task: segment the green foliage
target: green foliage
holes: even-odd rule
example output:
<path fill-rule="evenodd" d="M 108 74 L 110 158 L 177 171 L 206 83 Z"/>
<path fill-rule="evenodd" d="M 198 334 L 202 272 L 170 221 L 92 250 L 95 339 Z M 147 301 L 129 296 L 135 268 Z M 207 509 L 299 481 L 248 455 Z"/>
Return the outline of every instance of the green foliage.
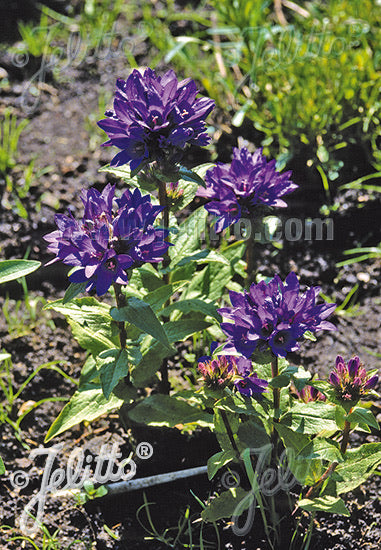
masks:
<path fill-rule="evenodd" d="M 209 503 L 208 507 L 202 511 L 201 516 L 204 521 L 215 522 L 224 518 L 230 518 L 235 515 L 239 515 L 251 506 L 253 501 L 253 495 L 240 487 L 235 488 L 223 492 Z"/>
<path fill-rule="evenodd" d="M 158 394 L 154 394 L 149 396 L 128 412 L 129 418 L 135 422 L 155 426 L 165 426 L 172 427 L 177 425 L 190 424 L 197 424 L 203 426 L 210 426 L 212 422 L 212 416 L 196 407 L 189 404 L 182 399 L 171 396 Z"/>
<path fill-rule="evenodd" d="M 188 75 L 199 80 L 209 96 L 215 99 L 221 108 L 233 111 L 233 125 L 240 126 L 246 116 L 261 134 L 261 143 L 266 154 L 271 153 L 282 167 L 293 157 L 301 156 L 308 165 L 323 169 L 330 181 L 335 181 L 342 166 L 341 150 L 352 145 L 362 148 L 376 168 L 380 166 L 381 159 L 378 145 L 380 113 L 379 91 L 381 83 L 379 56 L 380 32 L 380 11 L 371 0 L 356 3 L 345 0 L 324 3 L 310 2 L 302 17 L 291 10 L 287 11 L 288 26 L 281 26 L 274 21 L 272 3 L 255 0 L 220 0 L 211 2 L 218 17 L 204 13 L 209 20 L 203 30 L 192 25 L 191 36 L 164 36 L 163 24 L 158 18 L 148 31 L 148 13 L 146 8 L 147 33 L 153 44 Z M 191 15 L 185 11 L 182 18 L 191 22 Z M 199 63 L 192 63 L 196 57 Z"/>
<path fill-rule="evenodd" d="M 123 400 L 118 398 L 113 394 L 108 398 L 105 397 L 100 386 L 93 385 L 89 387 L 84 386 L 77 391 L 63 409 L 51 426 L 45 438 L 46 443 L 64 431 L 81 422 L 86 421 L 90 422 L 102 415 L 112 410 L 117 409 L 123 404 Z"/>
<path fill-rule="evenodd" d="M 29 260 L 2 260 L 0 263 L 0 284 L 25 276 L 30 273 L 31 273 L 39 268 L 41 264 L 41 262 Z"/>
<path fill-rule="evenodd" d="M 310 512 L 319 511 L 338 514 L 346 516 L 350 516 L 350 513 L 346 507 L 343 501 L 340 497 L 336 497 L 325 495 L 325 496 L 317 498 L 313 500 L 307 499 L 303 499 L 298 502 L 298 506 L 303 509 Z"/>
<path fill-rule="evenodd" d="M 0 175 L 4 175 L 11 169 L 15 167 L 17 159 L 17 151 L 18 143 L 21 133 L 28 126 L 29 121 L 25 119 L 19 122 L 16 117 L 9 108 L 4 111 L 4 117 L 0 125 Z"/>

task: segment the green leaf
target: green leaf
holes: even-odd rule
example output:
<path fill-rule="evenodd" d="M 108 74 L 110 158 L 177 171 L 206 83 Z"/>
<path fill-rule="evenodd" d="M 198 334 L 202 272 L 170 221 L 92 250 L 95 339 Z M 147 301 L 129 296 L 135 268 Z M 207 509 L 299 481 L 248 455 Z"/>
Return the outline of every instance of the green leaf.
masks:
<path fill-rule="evenodd" d="M 310 331 L 306 331 L 303 335 L 304 338 L 310 340 L 314 342 L 318 340 L 317 339 L 315 335 Z"/>
<path fill-rule="evenodd" d="M 99 372 L 102 385 L 102 390 L 105 397 L 107 400 L 109 398 L 112 391 L 121 379 L 128 375 L 129 367 L 129 359 L 127 350 L 123 349 L 109 349 L 100 353 L 96 360 L 97 365 L 97 369 Z"/>
<path fill-rule="evenodd" d="M 63 304 L 62 300 L 48 303 L 43 309 L 53 309 L 61 313 L 69 319 L 74 335 L 79 341 L 81 346 L 89 350 L 96 356 L 105 349 L 113 348 L 119 345 L 119 333 L 116 325 L 111 318 L 108 305 L 97 301 L 94 297 L 87 296 L 82 298 L 77 298 L 66 304 Z"/>
<path fill-rule="evenodd" d="M 0 455 L 0 476 L 4 474 L 6 470 L 5 471 L 5 466 L 3 461 Z"/>
<path fill-rule="evenodd" d="M 344 456 L 344 461 L 338 465 L 335 471 L 332 475 L 332 479 L 336 481 L 336 487 L 337 495 L 351 491 L 366 481 L 366 480 L 375 470 L 381 462 L 381 443 L 369 443 L 364 444 L 357 448 L 347 450 Z"/>
<path fill-rule="evenodd" d="M 340 450 L 338 443 L 326 438 L 314 438 L 311 442 L 302 449 L 301 449 L 296 458 L 308 459 L 310 460 L 317 459 L 324 460 L 330 462 L 343 462 L 343 456 Z"/>
<path fill-rule="evenodd" d="M 221 451 L 215 454 L 208 459 L 207 466 L 208 476 L 209 480 L 213 479 L 213 478 L 218 471 L 220 469 L 233 460 L 237 460 L 237 453 L 233 450 L 228 450 L 226 451 Z"/>
<path fill-rule="evenodd" d="M 185 424 L 196 423 L 202 426 L 210 426 L 212 423 L 212 416 L 199 408 L 191 406 L 185 401 L 172 396 L 157 394 L 151 394 L 128 412 L 129 418 L 135 422 L 153 426 L 164 426 L 173 427 L 180 424 Z"/>
<path fill-rule="evenodd" d="M 204 180 L 200 177 L 201 176 L 194 171 L 193 171 L 183 166 L 179 166 L 179 173 L 182 179 L 200 185 L 205 188 L 205 184 Z"/>
<path fill-rule="evenodd" d="M 104 330 L 95 330 L 92 328 L 88 327 L 86 322 L 86 320 L 84 326 L 70 319 L 68 321 L 70 325 L 73 335 L 81 347 L 96 356 L 103 351 L 114 347 L 118 343 L 113 340 L 104 335 Z"/>
<path fill-rule="evenodd" d="M 296 432 L 278 423 L 274 423 L 274 427 L 279 434 L 286 448 L 288 464 L 288 466 L 293 474 L 300 484 L 305 485 L 313 485 L 317 482 L 324 471 L 324 467 L 321 459 L 303 458 L 300 454 L 302 450 L 310 445 L 311 439 L 308 435 Z"/>
<path fill-rule="evenodd" d="M 163 309 L 160 313 L 161 316 L 169 316 L 170 313 L 174 311 L 179 311 L 185 314 L 193 312 L 200 312 L 207 316 L 211 316 L 221 323 L 222 318 L 217 312 L 216 306 L 212 303 L 208 303 L 202 300 L 196 298 L 192 299 L 181 300 L 177 301 Z"/>
<path fill-rule="evenodd" d="M 351 413 L 347 415 L 345 419 L 349 422 L 352 423 L 367 424 L 365 425 L 373 427 L 378 430 L 379 429 L 379 425 L 372 412 L 369 410 L 362 407 L 354 407 Z"/>
<path fill-rule="evenodd" d="M 144 332 L 152 336 L 167 348 L 171 349 L 169 341 L 163 326 L 150 306 L 143 301 L 135 297 L 129 297 L 127 300 L 127 306 L 120 309 L 116 308 L 111 308 L 111 315 L 114 320 L 120 322 L 129 322 Z"/>
<path fill-rule="evenodd" d="M 187 181 L 183 178 L 178 181 L 178 189 L 182 191 L 182 193 L 180 197 L 175 200 L 175 206 L 177 211 L 185 208 L 194 198 L 196 194 L 199 187 L 199 183 L 194 181 Z M 207 170 L 215 166 L 213 163 L 206 163 L 193 168 L 193 172 L 202 178 L 204 177 Z"/>
<path fill-rule="evenodd" d="M 241 423 L 238 430 L 237 435 L 239 441 L 241 445 L 246 448 L 257 448 L 262 447 L 269 444 L 270 440 L 269 436 L 266 431 L 264 425 L 260 421 L 256 421 L 255 417 L 249 420 Z"/>
<path fill-rule="evenodd" d="M 202 511 L 201 516 L 204 521 L 211 522 L 215 522 L 224 518 L 230 518 L 242 514 L 244 510 L 249 509 L 254 500 L 254 495 L 250 492 L 246 491 L 240 487 L 236 487 L 222 493 L 211 501 L 206 508 Z"/>
<path fill-rule="evenodd" d="M 316 434 L 324 430 L 329 430 L 336 431 L 337 427 L 335 419 L 335 406 L 321 402 L 303 403 L 295 403 L 290 411 L 281 416 L 280 421 L 281 424 L 292 429 L 297 432 L 307 434 Z"/>
<path fill-rule="evenodd" d="M 142 387 L 151 380 L 154 375 L 159 369 L 164 358 L 174 355 L 175 351 L 173 348 L 164 347 L 161 343 L 155 340 L 150 336 L 146 336 L 143 340 L 141 346 L 142 359 L 138 365 L 131 370 L 131 378 L 134 385 L 138 387 Z M 201 331 L 210 326 L 210 322 L 190 319 L 182 319 L 177 321 L 172 321 L 165 324 L 164 328 L 170 344 L 186 339 L 195 332 Z"/>
<path fill-rule="evenodd" d="M 144 301 L 150 305 L 154 312 L 162 314 L 161 309 L 163 305 L 167 302 L 174 292 L 186 284 L 186 281 L 176 283 L 167 285 L 158 288 L 150 292 L 144 296 Z"/>
<path fill-rule="evenodd" d="M 0 261 L 0 284 L 25 276 L 31 273 L 39 268 L 42 262 L 29 260 L 19 259 L 21 260 L 15 259 L 13 260 L 4 260 Z"/>
<path fill-rule="evenodd" d="M 193 212 L 180 226 L 178 233 L 172 240 L 173 246 L 170 247 L 168 252 L 171 259 L 171 269 L 180 262 L 181 259 L 198 250 L 202 232 L 206 229 L 206 224 L 207 212 L 202 206 Z"/>
<path fill-rule="evenodd" d="M 82 283 L 71 283 L 67 289 L 65 293 L 64 297 L 62 301 L 62 304 L 66 304 L 72 300 L 79 294 L 83 292 L 85 292 L 88 282 L 84 282 Z"/>
<path fill-rule="evenodd" d="M 298 506 L 303 509 L 309 512 L 313 512 L 318 511 L 326 512 L 338 514 L 349 517 L 350 513 L 346 507 L 344 501 L 339 497 L 326 495 L 324 496 L 318 497 L 312 500 L 310 499 L 303 499 L 298 502 Z"/>
<path fill-rule="evenodd" d="M 45 438 L 45 442 L 49 441 L 54 437 L 76 425 L 83 421 L 92 421 L 104 414 L 121 407 L 123 401 L 112 394 L 108 400 L 104 396 L 101 387 L 92 387 L 89 389 L 82 389 L 76 392 L 63 409 L 51 426 Z"/>
<path fill-rule="evenodd" d="M 201 332 L 205 329 L 209 327 L 211 323 L 206 321 L 201 321 L 198 319 L 193 319 L 183 319 L 166 323 L 164 326 L 169 342 L 172 343 L 182 341 L 197 332 Z"/>

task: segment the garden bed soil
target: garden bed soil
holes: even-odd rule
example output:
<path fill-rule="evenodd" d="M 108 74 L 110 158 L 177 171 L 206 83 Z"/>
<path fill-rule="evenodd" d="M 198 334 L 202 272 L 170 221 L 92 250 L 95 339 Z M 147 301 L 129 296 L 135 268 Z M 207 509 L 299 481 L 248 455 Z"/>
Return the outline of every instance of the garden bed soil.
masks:
<path fill-rule="evenodd" d="M 52 257 L 47 254 L 43 235 L 54 230 L 54 213 L 70 210 L 75 214 L 81 211 L 80 190 L 94 185 L 101 189 L 109 180 L 121 188 L 122 183 L 97 170 L 110 161 L 113 151 L 98 147 L 102 140 L 96 130 L 89 131 L 89 124 L 95 126 L 92 114 L 98 110 L 99 85 L 111 94 L 117 77 L 127 77 L 124 56 L 103 60 L 90 56 L 79 66 L 68 66 L 61 81 L 48 80 L 38 87 L 39 100 L 29 117 L 29 125 L 19 141 L 19 164 L 26 165 L 35 157 L 35 169 L 50 169 L 35 181 L 23 203 L 28 217 L 23 220 L 12 206 L 12 195 L 6 191 L 5 182 L 0 180 L 2 203 L 0 214 L 0 250 L 2 259 L 27 257 L 45 262 Z M 290 360 L 324 377 L 331 368 L 338 353 L 348 357 L 358 354 L 368 368 L 378 367 L 380 350 L 379 332 L 381 305 L 378 293 L 380 260 L 351 265 L 337 273 L 336 262 L 343 259 L 342 250 L 361 244 L 378 244 L 379 202 L 354 191 L 347 191 L 338 197 L 339 207 L 334 215 L 334 239 L 330 241 L 311 241 L 284 242 L 282 250 L 277 254 L 267 246 L 261 251 L 259 272 L 268 277 L 278 272 L 283 276 L 292 270 L 297 273 L 303 286 L 321 284 L 324 293 L 341 302 L 354 285 L 358 283 L 357 308 L 334 318 L 338 331 L 319 336 L 317 344 L 306 343 L 300 353 L 293 353 Z M 65 469 L 70 452 L 78 446 L 89 456 L 96 457 L 103 445 L 116 444 L 126 458 L 140 441 L 149 441 L 155 451 L 149 460 L 137 460 L 137 477 L 204 465 L 209 457 L 219 450 L 214 435 L 204 429 L 187 435 L 176 429 L 123 428 L 116 413 L 86 425 L 77 426 L 52 441 L 63 445 L 55 464 Z M 144 540 L 148 535 L 136 518 L 136 514 L 148 526 L 142 491 L 79 506 L 68 498 L 47 498 L 43 520 L 50 533 L 59 530 L 58 538 L 65 550 L 75 538 L 74 549 L 89 548 L 123 550 L 159 550 L 167 547 L 156 540 Z M 30 460 L 29 452 L 42 446 L 49 426 L 62 408 L 62 401 L 46 401 L 29 413 L 21 423 L 20 439 L 8 423 L 1 424 L 0 453 L 8 470 L 0 485 L 0 525 L 8 525 L 11 530 L 0 530 L 1 549 L 33 548 L 29 543 L 11 539 L 20 535 L 18 524 L 23 509 L 40 487 L 45 457 Z M 64 319 L 57 314 L 44 312 L 21 331 L 8 334 L 9 326 L 4 316 L 0 316 L 0 348 L 11 354 L 13 366 L 11 377 L 14 390 L 42 364 L 57 360 L 67 375 L 77 380 L 86 355 L 72 338 Z M 342 550 L 350 548 L 379 549 L 381 541 L 381 509 L 379 476 L 374 476 L 346 499 L 352 517 L 317 514 L 310 550 Z M 210 484 L 206 476 L 200 476 L 145 491 L 153 522 L 159 532 L 175 526 L 189 504 L 192 521 L 200 515 L 201 507 L 197 498 L 204 502 L 218 487 L 219 480 Z M 74 392 L 75 385 L 55 371 L 42 368 L 14 403 L 10 416 L 14 421 L 26 402 L 36 402 L 49 398 L 69 397 Z M 29 71 L 17 69 L 9 63 L 9 55 L 3 52 L 1 65 L 7 74 L 7 84 L 0 88 L 1 110 L 10 105 L 21 118 L 26 116 L 21 106 L 30 82 Z M 56 264 L 37 270 L 27 281 L 31 295 L 53 300 L 63 296 L 67 281 L 65 270 Z M 302 171 L 294 165 L 295 180 L 302 186 L 291 198 L 284 218 L 317 216 L 323 197 L 317 192 L 313 201 Z M 233 536 L 226 522 L 220 529 L 221 544 L 224 549 L 267 549 L 263 534 L 256 526 L 249 535 L 242 538 Z M 13 310 L 14 302 L 6 303 L 8 295 L 14 300 L 22 297 L 21 285 L 14 283 L 0 287 L 0 306 Z M 239 136 L 239 128 L 227 136 L 223 132 L 216 149 L 225 162 Z M 170 362 L 170 375 L 182 380 L 188 366 L 179 355 Z M 30 479 L 28 486 L 20 490 L 12 480 L 12 475 L 19 470 L 27 472 Z M 190 166 L 210 159 L 208 152 L 196 149 L 190 153 Z M 213 526 L 205 526 L 205 539 L 217 544 Z M 212 122 L 216 129 L 227 120 L 217 109 Z M 147 44 L 141 43 L 140 63 L 148 63 Z M 11 173 L 15 185 L 22 185 L 21 167 Z M 363 441 L 379 441 L 380 432 L 363 436 Z M 374 403 L 374 411 L 380 415 L 381 403 Z M 112 529 L 118 541 L 111 537 L 106 528 Z M 244 131 L 244 138 L 250 139 L 250 133 Z"/>

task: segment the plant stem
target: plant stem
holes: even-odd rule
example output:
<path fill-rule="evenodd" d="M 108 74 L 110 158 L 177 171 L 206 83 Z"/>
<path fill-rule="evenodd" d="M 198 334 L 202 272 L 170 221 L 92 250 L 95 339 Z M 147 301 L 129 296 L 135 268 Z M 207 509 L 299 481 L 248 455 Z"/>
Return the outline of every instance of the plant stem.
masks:
<path fill-rule="evenodd" d="M 164 207 L 162 215 L 162 224 L 164 229 L 168 229 L 169 225 L 169 208 L 168 204 L 166 187 L 166 183 L 156 178 L 158 185 L 158 190 L 159 200 L 160 206 Z M 170 262 L 169 254 L 167 250 L 163 258 L 163 269 L 167 268 Z M 169 273 L 164 273 L 163 279 L 165 284 L 168 284 L 169 280 Z"/>
<path fill-rule="evenodd" d="M 245 287 L 248 288 L 250 287 L 251 283 L 255 282 L 256 278 L 255 256 L 254 251 L 255 244 L 255 240 L 253 235 L 251 235 L 248 240 L 246 248 L 246 253 L 247 273 L 245 283 Z"/>
<path fill-rule="evenodd" d="M 336 461 L 332 463 L 322 475 L 318 481 L 307 491 L 305 499 L 306 498 L 313 498 L 316 494 L 317 491 L 321 486 L 326 479 L 333 473 L 336 468 L 338 464 Z"/>
<path fill-rule="evenodd" d="M 346 421 L 345 422 L 343 433 L 343 438 L 341 444 L 341 449 L 340 449 L 343 454 L 346 452 L 347 446 L 349 441 L 350 427 L 350 422 Z"/>
<path fill-rule="evenodd" d="M 126 299 L 124 295 L 121 290 L 121 285 L 114 282 L 113 286 L 115 293 L 117 308 L 120 309 L 127 305 Z M 116 322 L 119 330 L 119 335 L 120 345 L 122 349 L 126 349 L 127 334 L 125 324 L 122 320 L 121 322 Z"/>
<path fill-rule="evenodd" d="M 234 437 L 230 424 L 225 411 L 221 409 L 221 416 L 224 423 L 224 425 L 232 447 L 237 454 L 239 454 L 239 452 L 238 448 L 234 439 Z"/>
<path fill-rule="evenodd" d="M 274 411 L 274 421 L 278 421 L 278 419 L 275 419 L 275 411 L 279 409 L 280 405 L 280 388 L 273 388 Z M 278 376 L 279 372 L 278 361 L 278 357 L 274 355 L 272 363 L 271 361 L 271 364 L 272 378 L 274 378 Z"/>
<path fill-rule="evenodd" d="M 274 411 L 273 422 L 276 423 L 279 421 L 278 416 L 280 405 L 280 388 L 272 388 L 273 394 L 273 403 Z M 271 436 L 272 452 L 271 462 L 275 465 L 277 461 L 276 462 L 277 455 L 278 433 L 273 426 L 273 428 Z M 271 363 L 272 378 L 277 377 L 279 373 L 278 358 L 277 356 L 273 356 L 273 359 Z"/>
<path fill-rule="evenodd" d="M 164 207 L 162 215 L 162 224 L 164 229 L 168 229 L 169 225 L 169 209 L 167 197 L 166 184 L 162 181 L 157 178 L 156 179 L 158 183 L 158 188 L 159 200 L 160 206 Z M 168 377 L 168 363 L 167 358 L 164 358 L 160 367 L 161 379 L 159 386 L 159 392 L 165 394 L 169 394 L 171 388 Z M 169 254 L 167 250 L 163 258 L 163 269 L 167 268 L 170 262 Z M 165 272 L 163 276 L 163 280 L 165 284 L 169 284 L 169 273 Z"/>

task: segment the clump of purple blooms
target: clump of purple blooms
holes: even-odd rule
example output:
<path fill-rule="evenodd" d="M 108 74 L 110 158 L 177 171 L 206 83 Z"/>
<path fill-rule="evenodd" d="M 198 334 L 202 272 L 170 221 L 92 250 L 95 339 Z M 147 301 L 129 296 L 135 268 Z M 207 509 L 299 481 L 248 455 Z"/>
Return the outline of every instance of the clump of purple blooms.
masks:
<path fill-rule="evenodd" d="M 270 350 L 275 356 L 284 357 L 290 352 L 299 349 L 299 341 L 307 331 L 314 332 L 321 330 L 334 330 L 335 326 L 326 320 L 335 308 L 335 304 L 315 304 L 320 291 L 320 287 L 311 287 L 303 294 L 299 296 L 299 282 L 295 273 L 289 273 L 284 283 L 277 274 L 268 284 L 263 281 L 257 284 L 252 284 L 249 290 L 242 293 L 231 291 L 230 296 L 232 307 L 226 307 L 219 310 L 220 314 L 232 322 L 223 322 L 220 326 L 229 339 L 225 348 L 250 358 L 255 350 L 262 351 Z"/>
<path fill-rule="evenodd" d="M 207 198 L 212 200 L 205 207 L 207 211 L 218 217 L 215 228 L 217 233 L 236 222 L 241 218 L 252 218 L 258 206 L 263 205 L 273 207 L 284 207 L 288 205 L 280 198 L 299 187 L 290 180 L 291 171 L 280 174 L 275 167 L 276 160 L 268 162 L 262 153 L 262 149 L 257 149 L 253 155 L 245 148 L 240 149 L 236 148 L 233 151 L 233 159 L 231 164 L 220 163 L 207 171 L 205 178 L 206 187 L 198 190 L 198 196 Z"/>
<path fill-rule="evenodd" d="M 256 373 L 251 374 L 252 368 L 251 362 L 248 358 L 228 355 L 220 355 L 212 356 L 218 345 L 217 342 L 212 342 L 210 356 L 204 356 L 199 359 L 198 368 L 203 378 L 205 385 L 212 389 L 223 389 L 228 386 L 234 384 L 239 392 L 247 396 L 252 396 L 256 394 L 261 394 L 267 390 L 268 382 L 257 377 Z"/>
<path fill-rule="evenodd" d="M 296 390 L 295 391 L 295 392 L 299 399 L 305 403 L 307 403 L 317 401 L 326 401 L 326 398 L 324 394 L 315 388 L 309 385 L 305 385 L 300 391 Z"/>
<path fill-rule="evenodd" d="M 342 356 L 337 356 L 335 367 L 331 373 L 329 379 L 330 384 L 334 387 L 336 396 L 340 400 L 350 402 L 356 402 L 363 396 L 371 390 L 374 389 L 378 381 L 378 375 L 369 376 L 357 355 L 348 361 L 348 365 L 346 365 Z"/>
<path fill-rule="evenodd" d="M 49 264 L 60 260 L 64 263 L 78 268 L 69 276 L 72 283 L 87 283 L 86 290 L 90 291 L 94 289 L 99 296 L 104 295 L 113 283 L 128 284 L 127 271 L 144 263 L 157 263 L 161 261 L 169 246 L 165 239 L 168 235 L 168 231 L 153 226 L 157 216 L 162 211 L 162 207 L 152 205 L 149 195 L 142 196 L 138 189 L 125 191 L 119 199 L 114 200 L 115 187 L 108 184 L 101 193 L 94 188 L 81 191 L 81 199 L 84 205 L 84 214 L 82 220 L 78 221 L 71 215 L 56 214 L 55 221 L 58 229 L 44 237 L 49 244 L 47 249 L 56 256 Z"/>
<path fill-rule="evenodd" d="M 135 171 L 154 161 L 164 164 L 174 164 L 181 159 L 183 149 L 188 144 L 203 146 L 207 145 L 210 139 L 206 132 L 205 119 L 214 107 L 214 100 L 204 97 L 196 99 L 198 91 L 195 83 L 191 78 L 178 82 L 174 71 L 170 70 L 162 76 L 157 76 L 154 70 L 147 68 L 142 75 L 138 70 L 133 70 L 127 80 L 117 79 L 116 88 L 113 110 L 105 112 L 106 118 L 97 123 L 108 135 L 110 139 L 102 145 L 118 147 L 121 151 L 111 160 L 111 166 L 118 166 L 130 163 L 130 171 Z"/>

